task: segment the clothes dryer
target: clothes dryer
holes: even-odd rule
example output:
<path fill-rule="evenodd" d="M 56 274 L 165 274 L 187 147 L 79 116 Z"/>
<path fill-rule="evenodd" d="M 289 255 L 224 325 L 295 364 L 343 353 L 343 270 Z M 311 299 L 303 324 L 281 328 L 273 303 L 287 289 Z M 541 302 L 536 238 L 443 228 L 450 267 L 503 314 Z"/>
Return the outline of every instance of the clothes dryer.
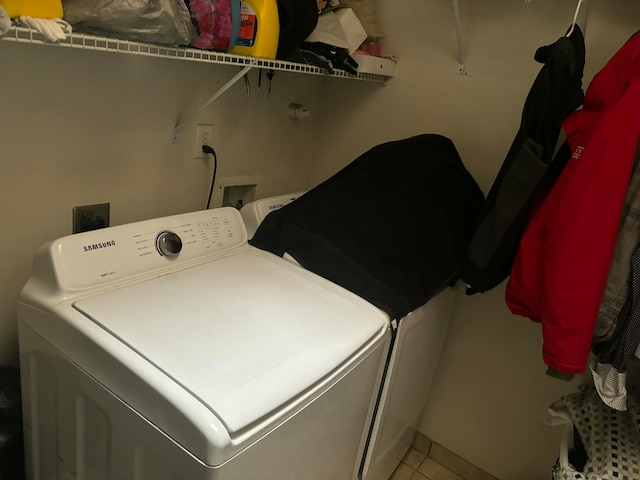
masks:
<path fill-rule="evenodd" d="M 411 445 L 423 410 L 426 405 L 452 314 L 456 290 L 452 288 L 447 288 L 425 304 L 399 320 L 391 321 L 387 313 L 380 311 L 392 324 L 392 341 L 389 345 L 384 375 L 380 382 L 375 415 L 371 422 L 365 450 L 362 456 L 359 478 L 369 480 L 387 480 L 399 464 Z M 243 206 L 241 213 L 251 238 L 260 224 L 269 213 L 290 203 L 300 197 L 304 191 L 256 200 Z M 282 257 L 297 265 L 296 260 L 286 253 Z"/>
<path fill-rule="evenodd" d="M 275 211 L 288 204 L 294 201 L 306 192 L 303 191 L 274 196 L 246 203 L 240 210 L 240 212 L 246 228 L 248 239 L 252 238 L 261 222 L 271 211 Z"/>
<path fill-rule="evenodd" d="M 242 218 L 234 208 L 221 208 L 134 223 L 68 236 L 44 245 L 36 255 L 32 274 L 22 291 L 18 307 L 27 478 L 266 480 L 300 479 L 335 480 L 356 477 L 371 418 L 390 336 L 389 322 L 380 311 L 356 296 L 314 274 L 248 245 Z"/>

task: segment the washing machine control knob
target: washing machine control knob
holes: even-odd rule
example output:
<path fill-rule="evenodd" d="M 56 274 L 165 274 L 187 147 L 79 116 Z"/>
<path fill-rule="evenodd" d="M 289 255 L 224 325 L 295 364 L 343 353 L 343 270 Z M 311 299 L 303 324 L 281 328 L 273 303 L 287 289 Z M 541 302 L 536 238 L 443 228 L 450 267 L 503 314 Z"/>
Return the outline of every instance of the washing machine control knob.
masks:
<path fill-rule="evenodd" d="M 169 230 L 165 230 L 158 233 L 156 237 L 156 247 L 160 255 L 170 257 L 178 255 L 182 248 L 182 242 L 180 238 L 177 234 Z"/>

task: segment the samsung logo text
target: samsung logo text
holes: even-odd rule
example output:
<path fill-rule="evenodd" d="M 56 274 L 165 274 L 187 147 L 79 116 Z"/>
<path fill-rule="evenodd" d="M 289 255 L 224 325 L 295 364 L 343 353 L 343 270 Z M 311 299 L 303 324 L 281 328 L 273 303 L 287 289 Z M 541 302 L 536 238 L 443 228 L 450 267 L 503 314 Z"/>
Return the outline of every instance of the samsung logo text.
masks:
<path fill-rule="evenodd" d="M 89 245 L 87 245 L 83 246 L 83 251 L 85 252 L 89 252 L 106 248 L 115 246 L 116 244 L 115 240 L 110 240 L 112 241 L 101 242 Z"/>

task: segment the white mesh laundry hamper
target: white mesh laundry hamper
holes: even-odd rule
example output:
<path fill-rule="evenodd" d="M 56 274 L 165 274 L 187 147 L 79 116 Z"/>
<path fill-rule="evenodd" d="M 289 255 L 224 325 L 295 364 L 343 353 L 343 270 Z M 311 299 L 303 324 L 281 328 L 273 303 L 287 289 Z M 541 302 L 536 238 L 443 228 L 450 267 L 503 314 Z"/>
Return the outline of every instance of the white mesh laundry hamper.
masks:
<path fill-rule="evenodd" d="M 553 420 L 551 423 L 568 423 L 562 439 L 559 459 L 554 469 L 554 480 L 640 480 L 640 390 L 628 389 L 628 411 L 620 411 L 612 409 L 603 403 L 592 385 L 582 385 L 576 393 L 564 396 L 548 408 Z M 572 444 L 574 426 L 579 434 L 588 458 L 582 472 L 578 470 L 569 462 L 569 449 Z"/>

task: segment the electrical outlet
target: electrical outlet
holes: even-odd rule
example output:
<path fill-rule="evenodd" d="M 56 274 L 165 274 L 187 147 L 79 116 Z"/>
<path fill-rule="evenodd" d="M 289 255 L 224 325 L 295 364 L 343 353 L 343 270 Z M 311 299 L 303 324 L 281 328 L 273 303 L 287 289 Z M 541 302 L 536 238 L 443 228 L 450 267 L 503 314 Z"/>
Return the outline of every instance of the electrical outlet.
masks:
<path fill-rule="evenodd" d="M 104 204 L 99 204 L 79 206 L 73 207 L 73 220 L 72 233 L 77 233 L 104 228 L 109 226 L 110 207 L 110 203 L 102 203 Z"/>
<path fill-rule="evenodd" d="M 194 147 L 194 154 L 193 158 L 200 159 L 208 158 L 208 154 L 204 153 L 202 150 L 202 145 L 205 144 L 212 146 L 213 138 L 213 125 L 209 124 L 197 124 L 196 135 Z"/>

